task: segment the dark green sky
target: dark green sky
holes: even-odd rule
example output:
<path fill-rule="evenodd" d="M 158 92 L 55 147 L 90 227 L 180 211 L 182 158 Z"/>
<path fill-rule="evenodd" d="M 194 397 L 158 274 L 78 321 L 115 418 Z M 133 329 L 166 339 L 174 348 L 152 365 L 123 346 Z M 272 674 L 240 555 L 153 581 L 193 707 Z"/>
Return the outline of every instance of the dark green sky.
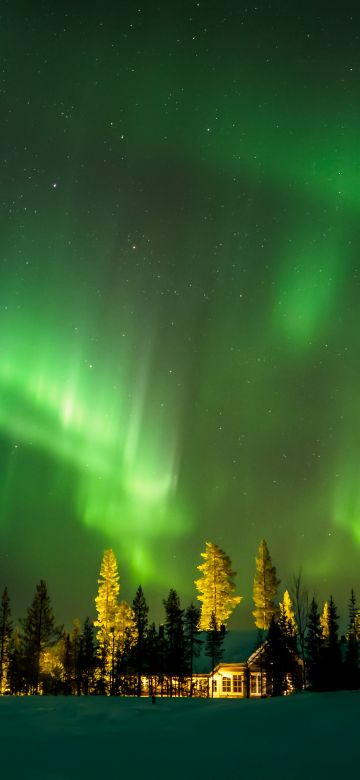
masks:
<path fill-rule="evenodd" d="M 242 601 L 233 625 L 249 626 L 254 558 L 260 539 L 265 536 L 284 587 L 301 564 L 309 587 L 322 601 L 332 593 L 343 609 L 351 586 L 357 589 L 360 569 L 360 377 L 359 373 L 360 307 L 359 211 L 360 207 L 360 16 L 354 3 L 330 12 L 328 4 L 213 2 L 137 2 L 71 3 L 1 3 L 1 39 L 0 428 L 0 588 L 7 583 L 17 612 L 24 610 L 40 577 L 46 578 L 60 620 L 92 613 L 102 551 L 111 545 L 118 557 L 123 597 L 130 599 L 141 581 L 157 619 L 161 614 L 161 599 L 173 585 L 185 602 L 194 597 L 193 581 L 205 541 L 215 541 L 231 556 Z"/>

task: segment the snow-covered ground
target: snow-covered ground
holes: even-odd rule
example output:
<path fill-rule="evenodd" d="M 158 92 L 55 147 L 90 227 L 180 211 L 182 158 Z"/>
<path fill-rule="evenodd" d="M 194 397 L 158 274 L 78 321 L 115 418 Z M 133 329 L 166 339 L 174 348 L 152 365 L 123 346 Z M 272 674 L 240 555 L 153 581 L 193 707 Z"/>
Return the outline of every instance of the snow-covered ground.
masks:
<path fill-rule="evenodd" d="M 286 698 L 261 700 L 158 700 L 154 704 L 148 699 L 40 697 L 0 697 L 0 736 L 1 754 L 0 777 L 8 780 L 74 780 L 96 778 L 161 780 L 165 778 L 188 780 L 202 776 L 208 780 L 231 777 L 249 780 L 272 778 L 291 780 L 337 780 L 346 775 L 357 776 L 359 732 L 360 692 L 339 692 L 322 694 L 301 694 Z"/>

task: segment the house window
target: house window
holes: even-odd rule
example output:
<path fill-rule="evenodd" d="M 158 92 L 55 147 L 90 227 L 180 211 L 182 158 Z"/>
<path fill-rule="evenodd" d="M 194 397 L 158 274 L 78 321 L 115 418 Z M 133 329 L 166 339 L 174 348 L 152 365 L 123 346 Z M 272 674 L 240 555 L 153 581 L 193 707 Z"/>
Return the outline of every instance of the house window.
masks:
<path fill-rule="evenodd" d="M 262 696 L 262 676 L 263 678 L 263 688 L 264 686 L 264 676 L 259 672 L 251 673 L 250 678 L 250 691 L 251 695 L 256 696 Z"/>
<path fill-rule="evenodd" d="M 212 681 L 212 688 L 213 692 L 217 692 L 217 681 L 218 680 L 214 679 Z"/>
<path fill-rule="evenodd" d="M 233 677 L 233 692 L 239 694 L 243 695 L 243 676 L 236 673 Z"/>
<path fill-rule="evenodd" d="M 231 691 L 231 678 L 227 677 L 223 677 L 222 682 L 222 692 L 225 693 L 230 693 Z"/>

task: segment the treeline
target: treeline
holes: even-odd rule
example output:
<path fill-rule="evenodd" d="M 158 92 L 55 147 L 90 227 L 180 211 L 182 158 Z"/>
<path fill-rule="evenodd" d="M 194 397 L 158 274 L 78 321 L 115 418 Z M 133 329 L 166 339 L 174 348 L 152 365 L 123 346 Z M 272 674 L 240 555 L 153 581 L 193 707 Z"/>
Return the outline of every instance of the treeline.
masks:
<path fill-rule="evenodd" d="M 0 694 L 25 695 L 47 694 L 84 695 L 143 695 L 145 677 L 147 694 L 176 696 L 193 694 L 193 665 L 203 643 L 205 653 L 213 660 L 218 660 L 225 633 L 223 629 L 211 631 L 205 637 L 199 633 L 200 610 L 192 604 L 186 609 L 181 609 L 179 595 L 172 588 L 164 602 L 165 622 L 158 627 L 148 620 L 148 606 L 141 585 L 128 609 L 128 618 L 131 611 L 131 621 L 125 620 L 123 624 L 103 626 L 96 632 L 99 620 L 93 622 L 87 617 L 82 627 L 76 619 L 70 632 L 56 624 L 46 583 L 41 580 L 26 614 L 19 627 L 13 628 L 9 595 L 6 587 L 2 595 L 0 610 Z M 100 629 L 108 629 L 109 637 L 105 642 Z M 208 695 L 206 688 L 201 693 Z"/>
<path fill-rule="evenodd" d="M 24 618 L 14 627 L 7 587 L 3 591 L 0 607 L 0 693 L 17 695 L 56 694 L 81 695 L 211 695 L 209 679 L 194 674 L 194 662 L 202 650 L 212 670 L 221 659 L 227 621 L 232 611 L 242 599 L 234 594 L 234 573 L 229 557 L 215 543 L 207 543 L 199 567 L 200 577 L 195 582 L 201 609 L 191 604 L 183 610 L 177 591 L 171 588 L 164 602 L 165 622 L 159 626 L 149 620 L 149 609 L 142 587 L 138 588 L 131 604 L 119 599 L 120 585 L 116 558 L 112 550 L 105 551 L 101 566 L 95 603 L 97 616 L 93 622 L 87 617 L 83 625 L 76 619 L 70 632 L 56 623 L 45 581 L 40 581 Z M 257 554 L 253 593 L 255 626 L 259 629 L 257 646 L 262 648 L 261 654 L 267 694 L 279 695 L 304 686 L 316 691 L 360 687 L 359 656 L 360 630 L 360 612 L 353 590 L 350 596 L 347 635 L 340 638 L 337 608 L 331 596 L 321 610 L 314 598 L 310 599 L 300 574 L 293 579 L 292 587 L 285 590 L 282 601 L 277 601 L 279 581 L 264 539 Z"/>

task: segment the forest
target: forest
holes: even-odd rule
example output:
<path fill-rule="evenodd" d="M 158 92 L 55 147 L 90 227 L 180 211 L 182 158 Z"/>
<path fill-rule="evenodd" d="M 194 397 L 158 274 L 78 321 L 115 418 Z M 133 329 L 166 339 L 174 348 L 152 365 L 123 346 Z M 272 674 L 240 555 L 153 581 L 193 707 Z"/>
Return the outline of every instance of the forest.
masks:
<path fill-rule="evenodd" d="M 178 594 L 172 587 L 164 601 L 165 622 L 157 626 L 149 618 L 149 608 L 140 584 L 131 603 L 119 599 L 120 583 L 117 560 L 111 548 L 104 552 L 99 575 L 97 594 L 95 598 L 96 618 L 87 617 L 82 625 L 76 618 L 70 631 L 56 623 L 46 582 L 40 579 L 25 616 L 15 626 L 7 586 L 3 590 L 0 608 L 0 695 L 72 695 L 153 696 L 211 696 L 210 683 L 197 689 L 194 684 L 196 660 L 200 655 L 206 659 L 208 668 L 212 670 L 222 660 L 228 619 L 242 599 L 235 592 L 235 576 L 229 556 L 215 543 L 207 542 L 198 569 L 201 575 L 195 581 L 200 607 L 191 603 L 183 609 Z M 262 540 L 257 554 L 253 590 L 253 614 L 257 635 L 253 649 L 262 648 L 265 675 L 272 685 L 266 691 L 275 696 L 289 692 L 289 679 L 293 681 L 291 688 L 318 691 L 360 688 L 359 652 L 360 634 L 360 610 L 357 606 L 354 590 L 350 592 L 346 635 L 339 637 L 339 615 L 332 595 L 320 609 L 314 597 L 310 597 L 301 573 L 294 577 L 290 587 L 284 591 L 282 600 L 278 601 L 279 580 L 266 541 Z"/>

